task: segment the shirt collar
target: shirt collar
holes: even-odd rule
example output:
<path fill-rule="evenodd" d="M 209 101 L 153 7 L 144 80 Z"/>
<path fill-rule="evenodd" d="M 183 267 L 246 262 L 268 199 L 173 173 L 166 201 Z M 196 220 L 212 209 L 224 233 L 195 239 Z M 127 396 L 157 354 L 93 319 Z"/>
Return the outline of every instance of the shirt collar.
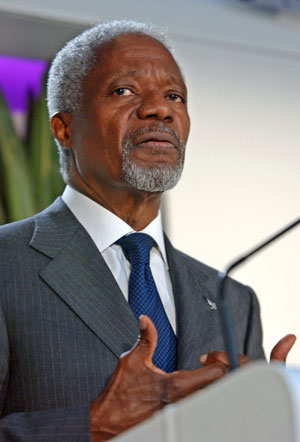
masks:
<path fill-rule="evenodd" d="M 113 213 L 103 207 L 88 197 L 82 194 L 68 185 L 67 185 L 63 193 L 62 198 L 65 203 L 77 219 L 87 231 L 95 243 L 99 251 L 102 253 L 124 235 L 135 232 L 129 225 Z M 161 213 L 159 210 L 157 217 L 141 231 L 151 236 L 155 241 L 161 254 L 167 268 L 168 266 L 167 257 L 165 247 L 163 231 L 162 226 Z"/>

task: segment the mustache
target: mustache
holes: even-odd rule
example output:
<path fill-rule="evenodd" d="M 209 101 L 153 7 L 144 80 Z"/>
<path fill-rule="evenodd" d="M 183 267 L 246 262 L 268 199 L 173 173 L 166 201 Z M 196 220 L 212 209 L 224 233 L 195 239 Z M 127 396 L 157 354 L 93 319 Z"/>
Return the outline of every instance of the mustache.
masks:
<path fill-rule="evenodd" d="M 128 144 L 133 147 L 135 146 L 134 143 L 134 139 L 142 135 L 153 132 L 166 133 L 174 137 L 176 140 L 178 144 L 180 150 L 182 150 L 186 147 L 184 143 L 177 133 L 177 132 L 172 129 L 169 125 L 162 122 L 154 122 L 149 125 L 150 126 L 146 126 L 139 128 L 135 129 L 128 134 L 124 139 L 123 142 L 125 142 L 128 146 Z"/>

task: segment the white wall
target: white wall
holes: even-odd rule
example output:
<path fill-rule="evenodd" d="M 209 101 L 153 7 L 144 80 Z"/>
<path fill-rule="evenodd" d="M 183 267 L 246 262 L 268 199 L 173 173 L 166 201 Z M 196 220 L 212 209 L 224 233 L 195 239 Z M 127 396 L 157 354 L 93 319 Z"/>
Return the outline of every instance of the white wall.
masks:
<path fill-rule="evenodd" d="M 123 1 L 85 1 L 83 6 L 82 1 L 38 0 L 0 0 L 0 28 L 9 34 L 5 41 L 0 37 L 0 51 L 5 45 L 16 54 L 20 48 L 33 56 L 40 56 L 42 41 L 45 46 L 42 53 L 54 53 L 63 40 L 83 24 L 115 18 L 149 19 L 160 25 L 167 26 L 174 41 L 178 58 L 185 71 L 188 84 L 192 127 L 184 176 L 180 185 L 165 197 L 168 210 L 168 231 L 175 245 L 208 264 L 221 268 L 234 257 L 299 214 L 299 179 L 300 161 L 299 138 L 300 96 L 300 16 L 285 13 L 281 15 L 257 14 L 238 1 L 207 0 Z M 257 290 L 261 304 L 267 354 L 278 338 L 289 331 L 298 333 L 299 342 L 288 360 L 300 365 L 300 278 L 299 263 L 300 228 L 262 254 L 234 276 Z M 49 35 L 44 41 L 40 29 L 51 30 L 51 26 L 57 26 L 55 44 L 51 45 Z"/>
<path fill-rule="evenodd" d="M 295 218 L 300 215 L 299 204 L 300 153 L 299 138 L 300 92 L 300 62 L 266 54 L 262 55 L 250 51 L 234 50 L 225 46 L 211 47 L 181 43 L 177 46 L 185 65 L 190 97 L 190 109 L 192 117 L 192 131 L 187 153 L 185 174 L 179 186 L 168 197 L 170 235 L 177 247 L 186 250 L 192 255 L 217 268 L 223 268 L 228 262 Z M 235 274 L 236 278 L 251 286 L 257 291 L 261 304 L 265 336 L 265 347 L 268 354 L 277 339 L 289 332 L 295 332 L 300 338 L 300 277 L 299 262 L 300 228 L 260 255 Z M 288 360 L 300 364 L 300 346 L 299 343 Z M 186 57 L 193 50 L 197 53 L 197 58 Z"/>

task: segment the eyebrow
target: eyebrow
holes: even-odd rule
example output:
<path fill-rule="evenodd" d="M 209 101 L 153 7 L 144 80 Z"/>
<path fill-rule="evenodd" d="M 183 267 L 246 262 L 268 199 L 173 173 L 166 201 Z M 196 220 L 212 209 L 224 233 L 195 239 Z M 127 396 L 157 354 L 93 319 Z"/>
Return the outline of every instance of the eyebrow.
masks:
<path fill-rule="evenodd" d="M 131 70 L 127 71 L 120 71 L 115 75 L 112 77 L 111 78 L 111 82 L 115 81 L 117 79 L 121 80 L 124 77 L 138 77 L 142 76 L 145 71 L 137 70 Z M 186 88 L 186 86 L 184 80 L 176 76 L 172 75 L 168 75 L 169 78 L 175 83 Z"/>

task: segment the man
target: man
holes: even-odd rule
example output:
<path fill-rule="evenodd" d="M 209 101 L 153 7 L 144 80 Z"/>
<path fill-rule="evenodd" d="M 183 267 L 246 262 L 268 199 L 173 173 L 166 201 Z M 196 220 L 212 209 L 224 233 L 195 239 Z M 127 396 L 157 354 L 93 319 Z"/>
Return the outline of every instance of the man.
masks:
<path fill-rule="evenodd" d="M 63 177 L 68 185 L 62 197 L 46 210 L 33 218 L 2 227 L 0 235 L 1 253 L 1 365 L 0 370 L 2 415 L 0 440 L 95 441 L 108 440 L 151 415 L 166 404 L 175 401 L 221 377 L 226 373 L 228 365 L 216 305 L 216 271 L 175 250 L 162 232 L 159 209 L 162 192 L 174 186 L 181 174 L 189 128 L 186 88 L 179 68 L 164 42 L 164 37 L 150 26 L 132 22 L 114 22 L 92 28 L 69 43 L 55 58 L 49 76 L 48 102 L 52 131 L 59 145 Z M 263 357 L 258 303 L 252 290 L 230 280 L 229 295 L 233 313 L 233 326 L 237 337 L 241 363 Z M 132 240 L 150 242 L 147 263 L 134 262 L 128 242 Z M 273 358 L 284 360 L 294 340 L 292 335 L 275 348 Z M 143 306 L 136 309 L 137 300 L 132 298 L 135 292 L 155 298 L 155 312 L 149 311 L 147 296 Z M 137 318 L 145 311 L 153 320 L 141 315 L 139 331 Z M 162 351 L 156 354 L 156 340 Z M 134 349 L 130 351 L 140 334 L 140 339 Z"/>

